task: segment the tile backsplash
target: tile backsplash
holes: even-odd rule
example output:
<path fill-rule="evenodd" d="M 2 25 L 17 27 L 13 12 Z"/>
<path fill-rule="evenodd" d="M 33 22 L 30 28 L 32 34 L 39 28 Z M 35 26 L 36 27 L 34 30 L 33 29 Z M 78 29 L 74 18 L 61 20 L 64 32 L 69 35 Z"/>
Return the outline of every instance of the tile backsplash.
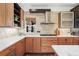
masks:
<path fill-rule="evenodd" d="M 18 29 L 16 28 L 0 28 L 0 39 L 12 36 L 17 34 L 18 33 Z"/>

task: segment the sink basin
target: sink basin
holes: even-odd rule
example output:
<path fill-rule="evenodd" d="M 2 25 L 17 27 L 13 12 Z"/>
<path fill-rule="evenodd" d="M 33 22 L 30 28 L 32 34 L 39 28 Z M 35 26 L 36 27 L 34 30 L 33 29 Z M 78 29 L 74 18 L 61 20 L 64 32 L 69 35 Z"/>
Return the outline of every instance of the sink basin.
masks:
<path fill-rule="evenodd" d="M 56 36 L 56 34 L 40 34 L 40 36 Z"/>

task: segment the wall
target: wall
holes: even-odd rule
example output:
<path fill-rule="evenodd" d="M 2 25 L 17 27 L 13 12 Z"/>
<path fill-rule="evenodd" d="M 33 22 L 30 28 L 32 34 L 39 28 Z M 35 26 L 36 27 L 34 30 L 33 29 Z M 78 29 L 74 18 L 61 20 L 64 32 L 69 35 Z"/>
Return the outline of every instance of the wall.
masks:
<path fill-rule="evenodd" d="M 5 37 L 10 37 L 15 35 L 18 34 L 18 29 L 16 28 L 0 28 L 0 39 L 7 38 Z"/>
<path fill-rule="evenodd" d="M 39 23 L 44 22 L 45 22 L 46 17 L 45 19 L 45 14 L 41 13 L 35 13 L 29 14 L 31 13 L 26 12 L 26 17 L 30 17 L 28 16 L 32 17 L 36 17 L 36 25 L 37 29 L 36 27 L 37 31 L 41 31 L 41 33 L 47 33 L 51 34 L 55 33 L 56 28 L 58 28 L 58 12 L 51 12 L 51 22 L 54 22 L 56 24 L 46 25 L 42 25 Z"/>

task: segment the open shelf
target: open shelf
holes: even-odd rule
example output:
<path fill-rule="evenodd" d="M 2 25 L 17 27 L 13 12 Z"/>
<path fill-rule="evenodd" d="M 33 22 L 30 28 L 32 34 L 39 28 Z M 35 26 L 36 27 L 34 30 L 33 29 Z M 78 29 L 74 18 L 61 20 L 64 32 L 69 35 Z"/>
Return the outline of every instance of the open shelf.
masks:
<path fill-rule="evenodd" d="M 21 8 L 20 7 L 17 3 L 14 3 L 14 26 L 16 27 L 20 27 L 21 26 L 20 17 L 20 12 Z"/>

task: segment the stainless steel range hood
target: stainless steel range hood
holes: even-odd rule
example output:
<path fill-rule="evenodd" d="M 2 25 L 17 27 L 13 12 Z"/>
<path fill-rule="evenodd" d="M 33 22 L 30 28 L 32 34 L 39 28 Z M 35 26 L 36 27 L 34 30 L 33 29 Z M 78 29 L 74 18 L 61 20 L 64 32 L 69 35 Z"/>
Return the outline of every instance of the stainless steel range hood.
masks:
<path fill-rule="evenodd" d="M 45 21 L 40 24 L 46 25 L 55 24 L 54 22 L 51 22 L 51 12 L 46 12 L 45 15 Z"/>

